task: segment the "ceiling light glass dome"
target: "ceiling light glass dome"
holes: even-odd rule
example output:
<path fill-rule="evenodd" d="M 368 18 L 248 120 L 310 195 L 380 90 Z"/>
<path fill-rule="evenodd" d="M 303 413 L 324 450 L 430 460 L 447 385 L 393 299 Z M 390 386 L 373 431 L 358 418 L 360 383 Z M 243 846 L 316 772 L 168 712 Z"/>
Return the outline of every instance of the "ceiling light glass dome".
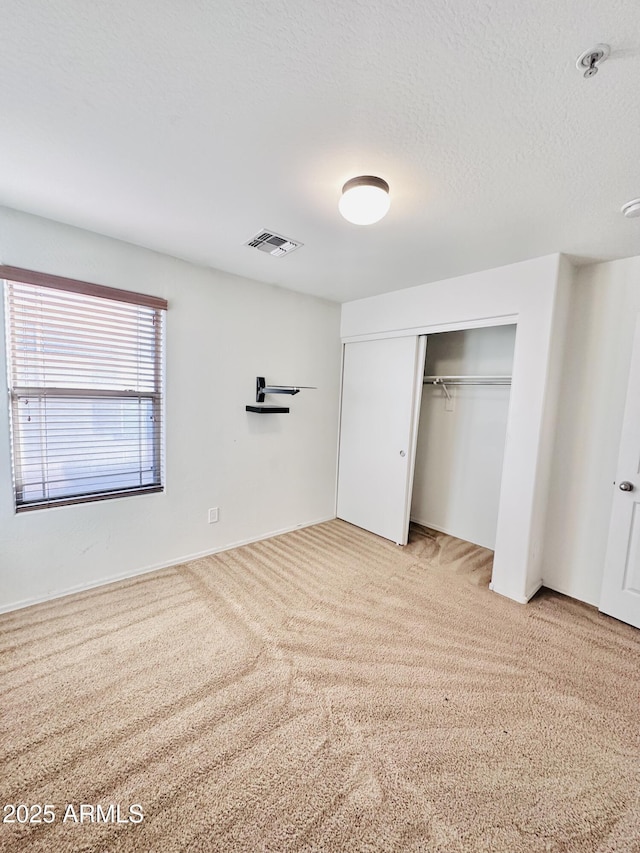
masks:
<path fill-rule="evenodd" d="M 360 176 L 351 179 L 344 184 L 339 204 L 339 210 L 343 217 L 354 224 L 365 225 L 372 224 L 383 218 L 390 208 L 389 185 L 383 179 L 373 176 Z"/>

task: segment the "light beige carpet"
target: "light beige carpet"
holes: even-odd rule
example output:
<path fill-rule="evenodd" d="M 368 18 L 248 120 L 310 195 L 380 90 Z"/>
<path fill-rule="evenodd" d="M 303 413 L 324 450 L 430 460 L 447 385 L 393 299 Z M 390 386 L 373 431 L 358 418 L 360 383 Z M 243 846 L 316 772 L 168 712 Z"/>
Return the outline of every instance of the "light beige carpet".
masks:
<path fill-rule="evenodd" d="M 0 849 L 11 851 L 222 851 L 444 851 L 619 853 L 640 850 L 640 733 L 639 670 L 640 632 L 559 595 L 543 592 L 525 607 L 488 592 L 492 553 L 442 535 L 415 529 L 405 550 L 342 522 L 335 521 L 1 617 L 2 644 L 2 804 L 54 804 L 54 823 L 0 825 Z M 66 809 L 88 806 L 119 804 L 125 820 L 133 803 L 142 805 L 143 823 L 62 822 Z"/>

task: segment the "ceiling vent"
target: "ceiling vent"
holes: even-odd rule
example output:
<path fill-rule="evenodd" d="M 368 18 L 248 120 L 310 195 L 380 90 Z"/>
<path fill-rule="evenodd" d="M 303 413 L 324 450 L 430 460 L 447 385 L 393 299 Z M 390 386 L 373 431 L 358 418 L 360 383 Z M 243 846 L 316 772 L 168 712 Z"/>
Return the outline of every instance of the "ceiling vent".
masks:
<path fill-rule="evenodd" d="M 290 253 L 304 244 L 294 241 L 269 231 L 263 230 L 244 244 L 248 246 L 277 257 Z"/>

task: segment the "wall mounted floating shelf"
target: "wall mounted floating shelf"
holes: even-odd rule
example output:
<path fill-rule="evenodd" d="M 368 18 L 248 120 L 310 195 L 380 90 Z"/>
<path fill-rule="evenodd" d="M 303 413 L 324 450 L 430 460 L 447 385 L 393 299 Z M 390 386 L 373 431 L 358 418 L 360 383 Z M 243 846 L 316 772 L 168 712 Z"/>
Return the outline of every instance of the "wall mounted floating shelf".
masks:
<path fill-rule="evenodd" d="M 256 404 L 264 404 L 265 394 L 284 394 L 293 395 L 298 394 L 300 390 L 307 389 L 315 390 L 315 386 L 295 386 L 273 385 L 267 385 L 264 377 L 257 376 L 256 379 Z M 270 413 L 289 413 L 290 409 L 287 407 L 282 407 L 267 405 L 246 405 L 246 411 L 263 414 Z"/>
<path fill-rule="evenodd" d="M 246 405 L 246 412 L 251 412 L 263 414 L 270 413 L 289 413 L 290 409 L 287 407 L 282 407 L 266 405 Z"/>

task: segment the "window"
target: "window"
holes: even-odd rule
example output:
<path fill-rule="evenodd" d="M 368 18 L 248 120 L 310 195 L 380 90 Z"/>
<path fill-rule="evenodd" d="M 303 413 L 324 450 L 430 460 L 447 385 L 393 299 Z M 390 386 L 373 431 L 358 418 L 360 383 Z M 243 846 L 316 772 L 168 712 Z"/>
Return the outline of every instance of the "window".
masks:
<path fill-rule="evenodd" d="M 5 278 L 5 303 L 14 486 L 16 511 L 158 491 L 163 489 L 163 333 L 166 302 L 162 299 L 0 265 L 0 278 Z"/>

